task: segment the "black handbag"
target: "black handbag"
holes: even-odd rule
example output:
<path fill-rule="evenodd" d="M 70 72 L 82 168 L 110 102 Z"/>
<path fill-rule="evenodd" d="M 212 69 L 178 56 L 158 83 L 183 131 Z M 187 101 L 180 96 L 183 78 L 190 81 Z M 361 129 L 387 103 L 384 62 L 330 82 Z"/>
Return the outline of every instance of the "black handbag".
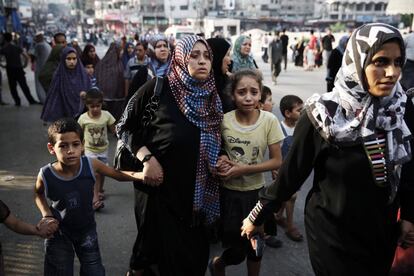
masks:
<path fill-rule="evenodd" d="M 142 171 L 143 167 L 142 163 L 136 158 L 135 154 L 131 152 L 130 146 L 125 143 L 122 139 L 118 139 L 114 159 L 114 168 L 118 170 L 131 171 Z M 163 81 L 163 77 L 156 77 L 156 83 L 154 89 L 154 93 L 145 108 L 142 119 L 144 128 L 148 127 L 153 118 L 153 117 L 158 109 L 160 96 L 162 91 Z"/>

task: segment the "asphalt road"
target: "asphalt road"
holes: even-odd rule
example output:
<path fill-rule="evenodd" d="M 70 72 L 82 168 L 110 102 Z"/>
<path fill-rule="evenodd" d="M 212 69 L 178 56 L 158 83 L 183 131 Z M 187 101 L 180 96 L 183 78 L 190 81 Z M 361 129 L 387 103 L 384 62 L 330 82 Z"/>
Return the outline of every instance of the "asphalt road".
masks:
<path fill-rule="evenodd" d="M 33 198 L 33 190 L 35 179 L 40 167 L 54 159 L 47 151 L 46 146 L 47 141 L 46 130 L 40 119 L 41 106 L 27 106 L 27 102 L 20 91 L 22 99 L 22 107 L 17 108 L 13 104 L 6 106 L 0 106 L 0 126 L 1 130 L 0 139 L 0 199 L 7 203 L 15 215 L 24 220 L 35 224 L 40 219 L 40 213 L 35 206 Z M 136 233 L 133 211 L 133 188 L 131 183 L 120 183 L 106 178 L 105 186 L 107 198 L 105 202 L 106 206 L 102 211 L 96 214 L 100 246 L 107 275 L 112 276 L 124 275 L 127 268 L 130 254 Z M 3 246 L 6 275 L 26 276 L 31 275 L 42 275 L 43 267 L 43 242 L 40 238 L 18 235 L 8 230 L 4 225 L 0 225 L 0 240 Z M 324 74 L 325 70 L 321 69 L 311 72 L 304 72 L 302 68 L 296 68 L 290 63 L 287 71 L 282 71 L 277 86 L 271 85 L 269 65 L 262 62 L 257 55 L 258 66 L 263 70 L 265 82 L 272 88 L 275 105 L 274 112 L 280 117 L 278 106 L 281 97 L 287 94 L 294 94 L 300 96 L 304 100 L 314 93 L 322 93 L 325 88 Z M 261 275 L 299 275 L 304 276 L 313 275 L 308 256 L 306 241 L 298 243 L 288 240 L 283 231 L 279 230 L 279 235 L 283 242 L 283 247 L 278 249 L 266 248 L 262 264 L 262 270 Z M 300 230 L 304 235 L 303 211 L 304 199 L 310 187 L 309 179 L 300 190 L 295 211 L 295 221 Z M 247 275 L 245 265 L 229 267 L 227 275 Z M 12 103 L 5 73 L 3 69 L 3 98 L 6 102 Z M 32 72 L 27 71 L 28 83 L 34 96 L 35 92 Z M 221 250 L 220 244 L 211 245 L 211 255 L 220 254 Z M 112 137 L 110 151 L 112 158 L 115 142 Z M 102 53 L 106 49 L 97 49 Z M 9 176 L 13 176 L 13 180 L 8 180 Z"/>

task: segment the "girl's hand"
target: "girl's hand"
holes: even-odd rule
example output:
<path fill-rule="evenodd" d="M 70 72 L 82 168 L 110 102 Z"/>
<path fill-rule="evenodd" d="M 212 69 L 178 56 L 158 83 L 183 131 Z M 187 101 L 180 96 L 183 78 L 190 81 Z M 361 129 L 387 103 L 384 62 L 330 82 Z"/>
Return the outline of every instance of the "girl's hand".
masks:
<path fill-rule="evenodd" d="M 230 159 L 225 155 L 220 155 L 222 156 L 219 156 L 216 166 L 218 173 L 225 173 L 232 167 L 225 161 Z"/>
<path fill-rule="evenodd" d="M 399 241 L 399 243 L 402 248 L 406 248 L 410 247 L 414 245 L 414 224 L 406 220 L 401 220 L 401 235 Z"/>
<path fill-rule="evenodd" d="M 247 165 L 243 165 L 230 160 L 225 160 L 223 161 L 226 165 L 231 167 L 226 171 L 217 173 L 219 176 L 225 179 L 228 179 L 238 177 L 243 175 L 246 174 L 246 169 Z"/>
<path fill-rule="evenodd" d="M 162 167 L 159 163 L 155 156 L 152 156 L 148 161 L 144 163 L 143 173 L 144 175 L 144 181 L 143 179 L 144 184 L 147 184 L 151 186 L 159 186 L 163 181 L 163 171 Z"/>

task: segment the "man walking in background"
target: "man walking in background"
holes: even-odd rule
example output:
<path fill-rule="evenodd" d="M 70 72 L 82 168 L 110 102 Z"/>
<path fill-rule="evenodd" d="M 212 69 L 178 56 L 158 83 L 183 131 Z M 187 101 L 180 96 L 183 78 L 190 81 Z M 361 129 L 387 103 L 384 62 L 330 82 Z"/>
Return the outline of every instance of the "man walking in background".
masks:
<path fill-rule="evenodd" d="M 322 61 L 324 66 L 327 66 L 328 60 L 333 48 L 332 45 L 332 44 L 335 40 L 334 36 L 332 34 L 330 29 L 328 27 L 326 30 L 327 34 L 322 38 L 322 50 L 323 48 L 322 57 Z"/>
<path fill-rule="evenodd" d="M 280 37 L 280 39 L 282 43 L 282 50 L 284 66 L 284 70 L 286 71 L 287 67 L 287 56 L 288 46 L 289 38 L 286 34 L 286 29 L 283 29 L 282 33 Z"/>
<path fill-rule="evenodd" d="M 21 61 L 20 54 L 26 54 L 23 49 L 11 43 L 12 39 L 12 33 L 5 33 L 4 36 L 5 43 L 3 48 L 0 50 L 0 54 L 5 56 L 6 60 L 6 71 L 11 94 L 14 100 L 16 106 L 21 106 L 21 101 L 17 91 L 17 84 L 18 82 L 26 98 L 30 104 L 38 104 L 32 96 L 26 80 L 25 73 Z"/>
<path fill-rule="evenodd" d="M 277 83 L 277 78 L 281 71 L 281 65 L 283 53 L 283 47 L 282 42 L 279 37 L 279 32 L 276 32 L 274 37 L 272 41 L 269 45 L 269 60 L 271 67 L 271 72 L 273 84 L 276 85 Z"/>

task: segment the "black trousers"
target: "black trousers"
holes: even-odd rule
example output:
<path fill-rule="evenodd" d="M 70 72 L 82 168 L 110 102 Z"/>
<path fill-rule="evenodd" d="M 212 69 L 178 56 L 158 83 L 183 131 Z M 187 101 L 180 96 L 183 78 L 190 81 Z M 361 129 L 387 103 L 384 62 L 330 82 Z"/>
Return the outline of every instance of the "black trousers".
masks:
<path fill-rule="evenodd" d="M 6 70 L 11 94 L 14 100 L 16 105 L 20 105 L 21 103 L 20 97 L 18 96 L 17 87 L 17 83 L 19 84 L 26 98 L 30 104 L 32 104 L 36 102 L 32 96 L 29 88 L 26 81 L 25 74 L 23 68 L 19 68 L 7 67 Z"/>
<path fill-rule="evenodd" d="M 284 70 L 288 69 L 287 68 L 287 59 L 288 61 L 287 55 L 287 51 L 285 54 L 284 52 L 282 57 L 284 65 Z"/>

